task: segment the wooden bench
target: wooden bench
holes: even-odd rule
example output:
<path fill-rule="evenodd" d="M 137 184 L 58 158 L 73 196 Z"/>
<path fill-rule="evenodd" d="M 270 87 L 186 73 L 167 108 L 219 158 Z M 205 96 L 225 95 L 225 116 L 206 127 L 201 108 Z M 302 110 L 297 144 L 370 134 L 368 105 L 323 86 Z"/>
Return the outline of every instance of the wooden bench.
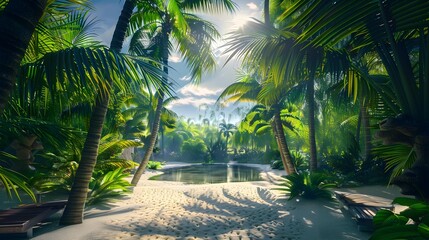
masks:
<path fill-rule="evenodd" d="M 385 209 L 394 210 L 394 206 L 391 204 L 391 200 L 374 196 L 359 194 L 345 192 L 335 191 L 335 195 L 341 204 L 344 209 L 348 210 L 352 217 L 356 220 L 358 227 L 359 231 L 373 231 L 373 218 L 377 212 L 381 209 Z"/>
<path fill-rule="evenodd" d="M 26 233 L 27 237 L 32 237 L 33 233 L 33 227 L 40 223 L 47 218 L 60 210 L 64 208 L 67 202 L 66 200 L 49 202 L 39 204 L 29 204 L 20 206 L 20 207 L 3 210 L 0 210 L 0 234 L 19 233 Z"/>

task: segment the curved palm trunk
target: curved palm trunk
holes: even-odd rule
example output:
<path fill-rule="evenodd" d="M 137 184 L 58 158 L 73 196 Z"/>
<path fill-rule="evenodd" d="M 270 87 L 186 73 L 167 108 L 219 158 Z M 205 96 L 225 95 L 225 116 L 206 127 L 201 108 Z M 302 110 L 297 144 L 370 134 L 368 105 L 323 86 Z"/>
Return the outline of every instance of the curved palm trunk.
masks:
<path fill-rule="evenodd" d="M 31 38 L 35 30 L 36 26 L 43 14 L 45 8 L 47 4 L 47 0 L 11 0 L 0 15 L 0 99 L 0 113 L 3 112 L 8 101 L 10 93 L 13 88 L 18 69 L 23 58 Z"/>
<path fill-rule="evenodd" d="M 279 111 L 276 111 L 274 115 L 273 122 L 273 130 L 278 146 L 285 169 L 286 173 L 289 175 L 295 173 L 297 173 L 294 165 L 292 159 L 287 143 L 284 133 Z"/>
<path fill-rule="evenodd" d="M 154 120 L 151 130 L 151 135 L 148 147 L 142 160 L 136 172 L 135 173 L 131 182 L 132 185 L 137 185 L 149 161 L 156 143 L 157 138 L 160 126 L 162 109 L 164 100 L 164 94 L 162 90 L 160 90 L 156 109 L 155 113 Z M 163 54 L 162 59 L 164 64 L 163 69 L 164 73 L 168 76 L 168 58 L 169 54 L 168 45 L 169 37 L 168 26 L 163 26 Z M 165 83 L 168 80 L 165 78 Z"/>
<path fill-rule="evenodd" d="M 82 153 L 82 157 L 77 170 L 71 191 L 69 195 L 67 204 L 59 224 L 63 225 L 80 224 L 83 220 L 83 212 L 85 203 L 87 198 L 89 182 L 90 182 L 98 153 L 98 149 L 102 131 L 102 129 L 106 113 L 107 113 L 108 97 L 103 98 L 105 99 L 99 100 L 105 102 L 98 102 L 94 108 L 92 113 L 88 132 Z"/>
<path fill-rule="evenodd" d="M 151 130 L 151 134 L 147 149 L 142 160 L 142 161 L 139 166 L 135 173 L 131 182 L 132 185 L 137 185 L 141 177 L 144 172 L 152 154 L 155 146 L 159 129 L 161 117 L 161 114 L 163 106 L 163 98 L 164 94 L 160 94 L 160 96 L 158 99 L 157 106 L 154 118 L 154 121 Z"/>
<path fill-rule="evenodd" d="M 61 225 L 81 224 L 83 220 L 83 212 L 88 192 L 88 188 L 96 162 L 98 154 L 98 150 L 102 132 L 104 122 L 108 108 L 109 98 L 109 94 L 99 94 L 98 99 L 92 113 L 88 132 L 82 153 L 82 155 L 68 200 L 66 207 L 60 221 Z M 120 52 L 124 41 L 127 27 L 135 5 L 135 0 L 127 0 L 124 4 L 120 17 L 119 17 L 111 43 L 111 49 L 114 51 Z M 110 85 L 112 82 L 110 79 L 109 81 Z"/>
<path fill-rule="evenodd" d="M 310 153 L 310 171 L 312 172 L 317 170 L 317 148 L 315 136 L 315 109 L 314 88 L 314 72 L 312 71 L 311 70 L 310 77 L 307 88 L 307 97 L 309 124 L 309 131 Z"/>

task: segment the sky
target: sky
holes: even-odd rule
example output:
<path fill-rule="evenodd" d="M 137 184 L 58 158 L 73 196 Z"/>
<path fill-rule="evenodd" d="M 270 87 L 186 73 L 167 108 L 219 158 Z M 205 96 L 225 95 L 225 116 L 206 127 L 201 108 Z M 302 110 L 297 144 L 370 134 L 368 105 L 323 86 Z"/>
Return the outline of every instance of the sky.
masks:
<path fill-rule="evenodd" d="M 197 122 L 206 117 L 207 119 L 211 110 L 216 108 L 214 105 L 219 95 L 225 88 L 236 80 L 236 70 L 239 66 L 239 62 L 235 60 L 230 61 L 228 64 L 224 65 L 227 56 L 223 55 L 220 47 L 225 43 L 221 40 L 215 44 L 214 51 L 217 57 L 217 61 L 218 65 L 216 71 L 212 73 L 204 74 L 202 78 L 201 83 L 197 86 L 191 83 L 190 72 L 187 68 L 180 55 L 176 53 L 171 54 L 169 58 L 170 65 L 172 69 L 169 72 L 170 77 L 175 81 L 175 91 L 179 99 L 173 102 L 167 107 L 175 111 L 179 116 L 183 116 L 187 119 L 190 118 Z M 235 2 L 238 6 L 238 10 L 234 13 L 211 15 L 204 15 L 205 19 L 211 21 L 217 28 L 223 37 L 227 34 L 243 24 L 252 17 L 260 19 L 262 15 L 262 0 L 236 0 Z M 95 16 L 98 21 L 97 32 L 99 37 L 105 45 L 109 45 L 119 15 L 123 5 L 124 0 L 94 0 L 95 10 Z M 236 105 L 232 104 L 225 108 L 218 110 L 226 114 L 218 114 L 219 119 L 224 117 L 225 122 L 234 123 L 240 120 L 235 108 L 244 105 Z"/>

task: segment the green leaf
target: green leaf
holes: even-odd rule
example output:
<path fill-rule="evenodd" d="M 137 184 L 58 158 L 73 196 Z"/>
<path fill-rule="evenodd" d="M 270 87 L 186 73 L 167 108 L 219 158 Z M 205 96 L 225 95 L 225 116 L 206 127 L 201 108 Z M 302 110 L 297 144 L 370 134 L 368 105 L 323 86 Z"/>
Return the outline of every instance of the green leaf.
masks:
<path fill-rule="evenodd" d="M 424 237 L 419 233 L 418 228 L 416 225 L 404 225 L 402 226 L 392 226 L 381 228 L 375 231 L 370 238 L 370 240 L 386 240 L 403 239 L 424 240 Z"/>
<path fill-rule="evenodd" d="M 398 204 L 404 206 L 409 206 L 420 203 L 424 203 L 424 201 L 412 198 L 404 197 L 398 197 L 393 200 L 392 204 Z"/>
<path fill-rule="evenodd" d="M 429 238 L 429 226 L 425 224 L 422 223 L 418 225 L 418 229 L 419 233 L 421 233 L 425 238 Z"/>

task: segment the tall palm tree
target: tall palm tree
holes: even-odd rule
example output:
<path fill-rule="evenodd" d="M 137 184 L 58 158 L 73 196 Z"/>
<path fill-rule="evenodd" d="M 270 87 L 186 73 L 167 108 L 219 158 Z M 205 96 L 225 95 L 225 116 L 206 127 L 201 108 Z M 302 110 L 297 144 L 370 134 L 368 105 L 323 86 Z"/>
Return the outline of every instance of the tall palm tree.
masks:
<path fill-rule="evenodd" d="M 347 1 L 326 1 L 322 2 L 301 0 L 299 1 L 287 1 L 293 6 L 283 13 L 285 17 L 292 16 L 299 12 L 302 17 L 292 22 L 291 26 L 303 29 L 299 37 L 300 42 L 310 40 L 313 45 L 333 47 L 341 46 L 341 42 L 354 36 L 355 49 L 367 48 L 377 53 L 385 67 L 398 104 L 403 114 L 398 117 L 391 117 L 380 123 L 381 130 L 378 134 L 386 144 L 398 143 L 412 147 L 416 155 L 414 165 L 393 182 L 400 186 L 404 194 L 419 196 L 428 199 L 429 195 L 429 188 L 427 184 L 429 173 L 429 136 L 428 132 L 429 120 L 429 71 L 426 71 L 429 61 L 427 51 L 429 44 L 428 40 L 429 14 L 429 2 L 424 0 L 409 1 L 395 0 L 357 2 Z"/>
<path fill-rule="evenodd" d="M 83 222 L 83 211 L 88 192 L 89 183 L 91 179 L 93 170 L 96 163 L 103 125 L 107 112 L 109 100 L 109 93 L 101 93 L 98 97 L 91 116 L 90 123 L 79 166 L 77 170 L 73 185 L 68 199 L 68 203 L 60 220 L 60 224 L 64 225 L 79 224 Z M 120 52 L 122 48 L 131 15 L 135 7 L 135 0 L 126 0 L 120 16 L 117 23 L 112 39 L 110 47 L 114 52 Z"/>
<path fill-rule="evenodd" d="M 212 39 L 219 37 L 219 34 L 213 25 L 190 12 L 234 11 L 235 5 L 231 0 L 213 1 L 198 0 L 189 2 L 185 1 L 180 2 L 175 0 L 166 1 L 160 0 L 155 3 L 151 2 L 143 2 L 138 5 L 138 11 L 134 16 L 131 28 L 134 35 L 140 37 L 145 36 L 146 41 L 140 44 L 141 53 L 145 53 L 145 49 L 155 48 L 158 57 L 163 64 L 162 68 L 165 74 L 168 75 L 168 57 L 170 56 L 172 44 L 171 41 L 173 39 L 177 42 L 179 51 L 183 56 L 191 70 L 193 79 L 198 82 L 201 78 L 202 71 L 213 70 L 216 64 L 211 48 Z M 160 90 L 154 121 L 151 128 L 151 134 L 149 143 L 147 147 L 145 155 L 134 176 L 131 183 L 136 186 L 147 165 L 155 145 L 160 124 L 161 112 L 164 99 L 164 93 Z M 153 40 L 157 43 L 153 45 Z M 146 27 L 141 28 L 142 25 Z"/>

